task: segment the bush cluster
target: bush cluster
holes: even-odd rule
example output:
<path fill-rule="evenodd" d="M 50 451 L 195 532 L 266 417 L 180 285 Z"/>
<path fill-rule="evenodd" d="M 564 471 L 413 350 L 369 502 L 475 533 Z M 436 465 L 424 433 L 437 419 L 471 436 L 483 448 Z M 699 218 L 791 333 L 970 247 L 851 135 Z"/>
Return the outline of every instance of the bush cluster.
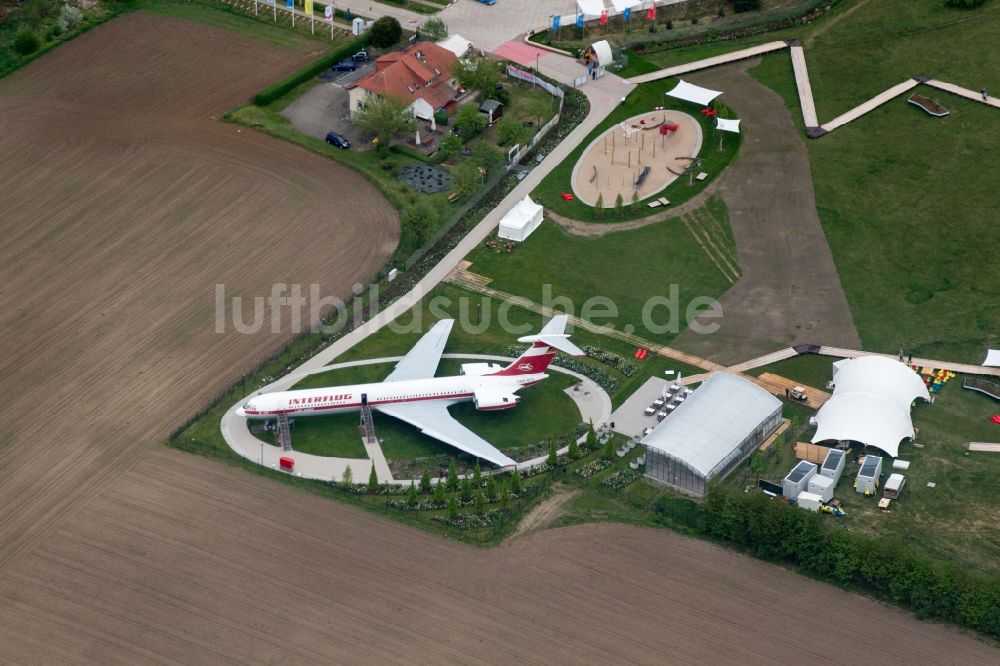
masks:
<path fill-rule="evenodd" d="M 588 346 L 583 348 L 587 356 L 613 367 L 626 377 L 630 377 L 635 374 L 637 368 L 618 354 L 604 350 L 595 346 Z"/>
<path fill-rule="evenodd" d="M 947 621 L 1000 639 L 1000 576 L 966 570 L 949 562 L 933 559 L 914 545 L 884 538 L 872 538 L 835 528 L 824 515 L 801 510 L 758 494 L 747 495 L 712 487 L 702 505 L 698 525 L 701 532 L 737 545 L 762 559 L 800 566 L 807 573 L 846 587 L 858 587 L 882 596 L 899 605 L 910 608 L 918 617 Z"/>

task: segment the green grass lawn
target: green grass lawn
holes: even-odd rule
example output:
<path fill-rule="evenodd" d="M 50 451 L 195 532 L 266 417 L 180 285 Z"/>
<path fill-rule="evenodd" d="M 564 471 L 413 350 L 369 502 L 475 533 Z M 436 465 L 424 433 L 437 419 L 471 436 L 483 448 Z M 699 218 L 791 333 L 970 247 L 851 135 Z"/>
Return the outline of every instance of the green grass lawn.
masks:
<path fill-rule="evenodd" d="M 820 390 L 826 391 L 826 383 L 832 379 L 832 365 L 838 358 L 813 354 L 804 354 L 749 370 L 748 374 L 755 376 L 768 372 L 785 377 Z"/>
<path fill-rule="evenodd" d="M 703 141 L 699 156 L 703 161 L 701 169 L 710 175 L 706 180 L 689 185 L 686 177 L 679 178 L 655 195 L 657 197 L 666 196 L 674 206 L 681 204 L 700 192 L 719 175 L 738 150 L 741 135 L 727 136 L 721 152 L 717 151 L 718 141 L 713 120 L 699 113 L 701 106 L 666 97 L 662 94 L 676 84 L 676 79 L 666 79 L 639 86 L 610 114 L 557 166 L 553 169 L 533 191 L 532 197 L 547 208 L 570 218 L 587 221 L 600 221 L 595 214 L 595 209 L 577 200 L 565 201 L 559 196 L 564 192 L 572 192 L 572 170 L 589 145 L 607 129 L 633 116 L 650 111 L 658 106 L 685 112 L 697 119 L 702 129 Z M 634 212 L 626 206 L 623 218 L 616 217 L 614 211 L 609 209 L 605 219 L 610 222 L 622 219 L 633 219 L 648 216 L 653 211 L 643 204 Z M 722 106 L 721 117 L 731 117 L 730 112 Z"/>
<path fill-rule="evenodd" d="M 537 303 L 543 302 L 543 284 L 552 296 L 569 298 L 577 314 L 595 323 L 612 325 L 620 331 L 631 325 L 636 335 L 656 342 L 667 343 L 687 326 L 686 307 L 696 296 L 719 297 L 730 284 L 698 244 L 682 222 L 674 219 L 626 232 L 613 233 L 597 238 L 581 237 L 570 234 L 551 221 L 547 221 L 511 253 L 499 252 L 482 245 L 470 254 L 471 271 L 493 278 L 490 287 L 525 297 Z M 673 330 L 661 331 L 668 319 L 667 309 L 648 305 L 651 296 L 670 297 L 672 284 L 678 287 L 678 326 Z M 588 299 L 601 296 L 618 310 L 618 318 L 612 319 L 600 316 L 601 309 L 588 316 L 585 310 Z M 643 310 L 651 314 L 655 327 L 645 326 Z M 728 219 L 722 224 L 728 230 Z"/>

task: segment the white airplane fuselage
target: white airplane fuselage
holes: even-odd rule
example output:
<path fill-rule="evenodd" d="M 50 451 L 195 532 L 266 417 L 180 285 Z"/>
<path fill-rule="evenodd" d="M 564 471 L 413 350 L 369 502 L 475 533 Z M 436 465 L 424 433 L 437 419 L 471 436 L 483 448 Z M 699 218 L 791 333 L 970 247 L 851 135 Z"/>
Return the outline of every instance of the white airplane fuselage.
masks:
<path fill-rule="evenodd" d="M 270 393 L 253 397 L 237 410 L 237 414 L 249 418 L 272 418 L 283 412 L 291 416 L 304 416 L 359 411 L 364 401 L 371 407 L 394 404 L 444 400 L 453 403 L 463 401 L 474 401 L 478 410 L 493 411 L 515 407 L 520 396 L 513 395 L 518 389 L 540 382 L 549 376 L 544 373 L 510 375 L 463 375 L 425 379 L 382 382 Z"/>

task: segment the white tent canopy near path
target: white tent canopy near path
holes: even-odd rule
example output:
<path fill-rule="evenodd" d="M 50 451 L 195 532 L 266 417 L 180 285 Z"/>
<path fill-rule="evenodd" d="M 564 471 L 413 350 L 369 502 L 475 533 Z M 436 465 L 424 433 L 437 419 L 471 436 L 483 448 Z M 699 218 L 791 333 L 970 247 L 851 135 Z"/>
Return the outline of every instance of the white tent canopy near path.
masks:
<path fill-rule="evenodd" d="M 669 96 L 702 105 L 703 106 L 707 105 L 722 93 L 721 91 L 716 91 L 688 83 L 681 79 L 678 84 L 671 90 L 666 93 Z"/>
<path fill-rule="evenodd" d="M 989 349 L 986 358 L 982 364 L 985 367 L 1000 367 L 1000 349 Z"/>
<path fill-rule="evenodd" d="M 612 3 L 617 13 L 622 14 L 626 8 L 635 8 L 644 5 L 647 0 L 612 0 Z"/>
<path fill-rule="evenodd" d="M 501 219 L 498 230 L 498 236 L 503 239 L 518 241 L 523 241 L 541 224 L 543 216 L 543 207 L 532 201 L 528 195 L 515 206 Z"/>
<path fill-rule="evenodd" d="M 598 64 L 605 67 L 613 63 L 613 56 L 611 46 L 607 40 L 601 40 L 591 44 L 591 48 L 596 56 L 598 61 Z"/>
<path fill-rule="evenodd" d="M 930 395 L 921 377 L 907 365 L 886 357 L 872 355 L 838 361 L 833 364 L 833 382 L 835 386 L 832 397 L 816 413 L 817 430 L 811 441 L 815 443 L 831 440 L 846 440 L 859 442 L 878 448 L 893 457 L 897 457 L 901 440 L 914 436 L 910 412 L 911 405 L 917 398 L 930 402 Z"/>
<path fill-rule="evenodd" d="M 437 45 L 453 53 L 457 58 L 463 58 L 467 56 L 472 48 L 472 43 L 460 35 L 456 34 L 448 37 L 438 42 Z"/>
<path fill-rule="evenodd" d="M 733 120 L 729 119 L 717 118 L 716 128 L 720 130 L 729 132 L 740 133 L 740 120 L 738 119 Z"/>
<path fill-rule="evenodd" d="M 584 14 L 586 16 L 600 16 L 605 8 L 603 0 L 577 0 L 578 13 Z"/>

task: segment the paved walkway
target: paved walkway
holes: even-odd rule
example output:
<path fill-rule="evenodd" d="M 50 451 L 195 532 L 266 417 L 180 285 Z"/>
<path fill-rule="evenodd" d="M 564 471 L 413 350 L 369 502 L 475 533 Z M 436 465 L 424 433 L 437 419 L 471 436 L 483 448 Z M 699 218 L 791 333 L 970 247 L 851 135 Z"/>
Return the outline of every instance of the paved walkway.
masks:
<path fill-rule="evenodd" d="M 342 480 L 346 469 L 350 467 L 353 479 L 360 484 L 368 480 L 374 460 L 376 475 L 380 483 L 410 484 L 411 479 L 394 479 L 379 444 L 364 444 L 369 457 L 364 459 L 318 456 L 297 451 L 287 454 L 277 447 L 266 444 L 250 432 L 247 419 L 236 415 L 235 411 L 249 396 L 245 396 L 227 410 L 220 423 L 221 431 L 226 442 L 234 452 L 247 459 L 277 470 L 280 456 L 291 455 L 295 461 L 294 474 L 303 478 L 330 481 Z M 612 402 L 606 391 L 586 376 L 559 366 L 551 365 L 553 371 L 572 376 L 581 382 L 582 391 L 567 390 L 566 394 L 573 400 L 580 412 L 582 422 L 600 425 L 609 421 L 612 410 Z M 338 369 L 366 365 L 396 363 L 402 356 L 352 361 L 293 372 L 256 391 L 253 395 L 288 390 L 306 376 Z M 503 356 L 471 354 L 444 354 L 442 358 L 510 362 L 517 359 Z M 525 469 L 535 466 L 546 460 L 547 456 L 518 463 L 518 469 Z M 375 413 L 375 418 L 393 418 Z"/>

